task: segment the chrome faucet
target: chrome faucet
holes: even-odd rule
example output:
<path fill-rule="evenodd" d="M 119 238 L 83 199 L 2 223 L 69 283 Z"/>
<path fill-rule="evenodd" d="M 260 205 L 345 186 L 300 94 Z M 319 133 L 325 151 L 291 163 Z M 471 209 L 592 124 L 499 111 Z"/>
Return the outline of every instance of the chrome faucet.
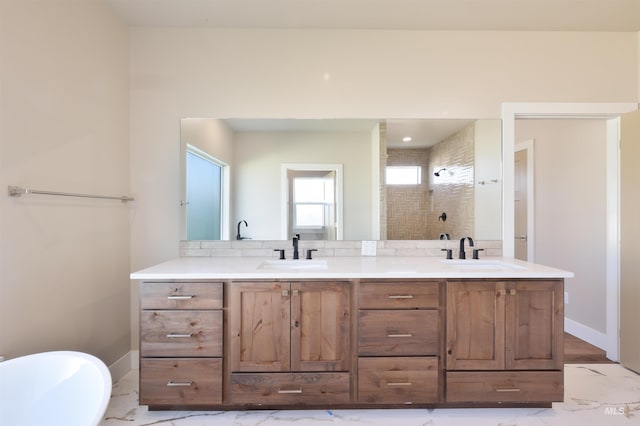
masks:
<path fill-rule="evenodd" d="M 295 234 L 295 236 L 293 238 L 293 259 L 299 259 L 299 255 L 298 244 L 300 238 L 300 234 Z"/>
<path fill-rule="evenodd" d="M 460 259 L 466 259 L 464 245 L 465 240 L 469 240 L 469 247 L 473 247 L 474 245 L 473 239 L 470 237 L 464 237 L 460 239 L 459 258 Z"/>
<path fill-rule="evenodd" d="M 248 227 L 246 220 L 242 220 L 238 222 L 237 227 L 237 232 L 236 239 L 239 240 L 247 239 L 247 237 L 242 237 L 240 231 L 240 227 L 243 222 L 245 225 L 245 227 Z"/>
<path fill-rule="evenodd" d="M 450 235 L 447 233 L 441 233 L 439 237 L 439 240 L 450 240 Z"/>

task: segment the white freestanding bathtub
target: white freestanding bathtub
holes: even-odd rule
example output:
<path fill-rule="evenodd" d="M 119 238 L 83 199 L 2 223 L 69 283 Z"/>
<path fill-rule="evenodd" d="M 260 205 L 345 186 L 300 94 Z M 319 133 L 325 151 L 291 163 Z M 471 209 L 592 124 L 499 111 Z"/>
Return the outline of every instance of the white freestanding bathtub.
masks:
<path fill-rule="evenodd" d="M 100 359 L 86 353 L 67 351 L 56 351 L 29 355 L 0 362 L 0 426 L 95 426 L 101 423 L 110 399 L 112 386 L 111 376 L 107 367 Z"/>

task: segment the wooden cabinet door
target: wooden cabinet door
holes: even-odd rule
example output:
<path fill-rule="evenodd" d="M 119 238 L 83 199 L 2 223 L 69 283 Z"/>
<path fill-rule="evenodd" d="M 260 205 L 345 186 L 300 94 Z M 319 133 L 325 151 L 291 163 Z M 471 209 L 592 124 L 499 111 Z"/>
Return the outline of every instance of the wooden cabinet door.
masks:
<path fill-rule="evenodd" d="M 290 371 L 290 285 L 286 283 L 275 283 L 261 282 L 253 283 L 234 282 L 229 288 L 230 356 L 230 367 L 233 372 L 245 371 L 250 372 L 275 371 Z"/>
<path fill-rule="evenodd" d="M 499 370 L 504 368 L 505 351 L 504 346 L 506 286 L 504 282 L 476 281 L 465 281 L 463 282 L 449 282 L 447 286 L 447 361 L 446 366 L 448 370 Z"/>
<path fill-rule="evenodd" d="M 506 368 L 512 370 L 561 370 L 563 365 L 563 331 L 564 327 L 563 298 L 563 289 L 562 280 L 543 281 L 510 283 L 507 288 L 506 307 Z"/>
<path fill-rule="evenodd" d="M 348 371 L 350 362 L 350 285 L 346 282 L 311 282 L 307 283 L 291 283 L 291 371 Z"/>

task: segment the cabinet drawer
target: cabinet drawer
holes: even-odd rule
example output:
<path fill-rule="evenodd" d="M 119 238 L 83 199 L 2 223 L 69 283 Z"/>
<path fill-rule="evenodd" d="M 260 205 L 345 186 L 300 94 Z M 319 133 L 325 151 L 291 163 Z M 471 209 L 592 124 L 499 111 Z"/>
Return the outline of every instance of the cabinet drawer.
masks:
<path fill-rule="evenodd" d="M 544 371 L 510 372 L 447 372 L 446 387 L 446 402 L 562 402 L 564 393 L 563 371 Z"/>
<path fill-rule="evenodd" d="M 438 347 L 439 311 L 435 310 L 367 310 L 359 312 L 359 338 L 358 349 L 360 355 L 438 355 Z"/>
<path fill-rule="evenodd" d="M 161 310 L 157 311 L 141 311 L 141 323 L 140 344 L 142 357 L 209 357 L 222 356 L 223 316 L 221 311 L 176 311 Z"/>
<path fill-rule="evenodd" d="M 358 393 L 360 402 L 377 403 L 430 403 L 438 401 L 438 360 L 434 357 L 387 357 L 383 358 L 360 358 L 358 362 Z"/>
<path fill-rule="evenodd" d="M 260 405 L 281 404 L 306 404 L 310 405 L 339 403 L 340 404 L 348 403 L 350 399 L 350 376 L 348 372 L 341 372 L 337 373 L 236 373 L 231 375 L 231 403 Z"/>
<path fill-rule="evenodd" d="M 142 309 L 222 309 L 223 303 L 223 288 L 222 283 L 218 282 L 143 282 L 141 285 L 141 305 Z"/>
<path fill-rule="evenodd" d="M 395 283 L 361 283 L 359 289 L 359 309 L 405 309 L 428 308 L 439 308 L 439 283 L 435 282 L 414 283 L 399 282 Z"/>
<path fill-rule="evenodd" d="M 142 359 L 140 366 L 140 404 L 145 405 L 206 405 L 222 403 L 222 359 Z"/>

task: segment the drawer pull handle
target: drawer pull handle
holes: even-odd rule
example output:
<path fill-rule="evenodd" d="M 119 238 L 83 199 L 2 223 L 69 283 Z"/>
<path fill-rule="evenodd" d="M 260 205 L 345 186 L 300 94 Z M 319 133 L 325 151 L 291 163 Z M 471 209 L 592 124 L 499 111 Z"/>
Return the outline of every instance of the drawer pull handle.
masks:
<path fill-rule="evenodd" d="M 391 382 L 387 383 L 387 386 L 412 386 L 412 383 L 410 382 Z"/>
<path fill-rule="evenodd" d="M 413 299 L 414 297 L 415 296 L 408 294 L 410 295 L 389 295 L 388 298 L 391 299 Z"/>
<path fill-rule="evenodd" d="M 170 300 L 189 300 L 195 297 L 196 296 L 190 295 L 175 295 L 171 296 L 168 296 L 167 299 Z"/>
<path fill-rule="evenodd" d="M 280 389 L 277 391 L 279 395 L 280 394 L 299 394 L 303 393 L 303 391 L 300 387 L 300 389 L 292 389 L 288 390 L 284 389 Z"/>
<path fill-rule="evenodd" d="M 498 392 L 519 392 L 522 391 L 518 388 L 496 388 L 495 391 Z"/>
<path fill-rule="evenodd" d="M 402 338 L 413 337 L 413 335 L 408 333 L 406 334 L 387 334 L 387 337 L 390 338 Z"/>
<path fill-rule="evenodd" d="M 165 336 L 168 338 L 189 338 L 193 337 L 193 334 L 186 334 L 174 333 L 170 333 Z"/>
<path fill-rule="evenodd" d="M 193 383 L 192 381 L 184 382 L 175 382 L 170 380 L 167 384 L 166 386 L 169 387 L 191 387 Z"/>

